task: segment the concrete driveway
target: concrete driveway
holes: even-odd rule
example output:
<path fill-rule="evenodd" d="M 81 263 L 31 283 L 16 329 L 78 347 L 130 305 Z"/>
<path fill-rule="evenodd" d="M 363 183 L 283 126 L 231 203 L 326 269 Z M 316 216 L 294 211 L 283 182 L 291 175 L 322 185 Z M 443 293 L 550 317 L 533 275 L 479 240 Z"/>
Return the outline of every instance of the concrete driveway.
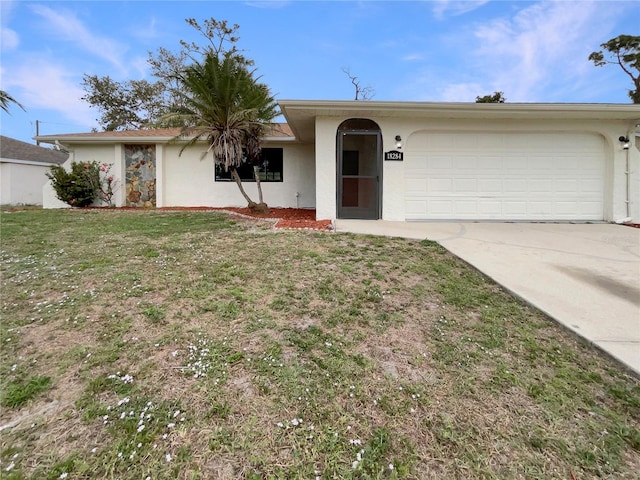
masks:
<path fill-rule="evenodd" d="M 509 290 L 579 335 L 585 338 L 640 374 L 640 229 L 611 224 L 496 223 L 387 222 L 383 221 L 336 220 L 336 231 L 434 240 Z"/>

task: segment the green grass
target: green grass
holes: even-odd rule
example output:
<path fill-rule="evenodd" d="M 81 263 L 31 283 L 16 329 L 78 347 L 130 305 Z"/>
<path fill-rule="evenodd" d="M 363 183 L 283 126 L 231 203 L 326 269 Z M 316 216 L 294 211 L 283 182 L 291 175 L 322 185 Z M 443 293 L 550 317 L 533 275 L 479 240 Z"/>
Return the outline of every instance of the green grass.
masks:
<path fill-rule="evenodd" d="M 0 344 L 1 411 L 0 454 L 2 478 L 28 479 L 93 478 L 145 479 L 284 479 L 573 478 L 636 478 L 640 458 L 640 382 L 613 361 L 519 301 L 435 243 L 332 233 L 272 231 L 270 223 L 235 221 L 217 213 L 101 210 L 48 211 L 28 209 L 2 214 Z"/>
<path fill-rule="evenodd" d="M 12 380 L 7 382 L 3 385 L 1 400 L 0 404 L 4 407 L 12 409 L 20 408 L 28 402 L 46 392 L 51 388 L 51 378 L 44 376 L 33 376 L 25 379 Z"/>

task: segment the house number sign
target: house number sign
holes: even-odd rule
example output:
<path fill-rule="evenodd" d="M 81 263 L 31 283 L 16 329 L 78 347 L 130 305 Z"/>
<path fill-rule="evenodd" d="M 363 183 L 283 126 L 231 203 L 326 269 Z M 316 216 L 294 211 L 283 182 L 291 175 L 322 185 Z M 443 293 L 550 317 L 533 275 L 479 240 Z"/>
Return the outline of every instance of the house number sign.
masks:
<path fill-rule="evenodd" d="M 403 152 L 397 151 L 398 150 L 395 150 L 391 151 L 385 152 L 385 161 L 403 161 Z"/>

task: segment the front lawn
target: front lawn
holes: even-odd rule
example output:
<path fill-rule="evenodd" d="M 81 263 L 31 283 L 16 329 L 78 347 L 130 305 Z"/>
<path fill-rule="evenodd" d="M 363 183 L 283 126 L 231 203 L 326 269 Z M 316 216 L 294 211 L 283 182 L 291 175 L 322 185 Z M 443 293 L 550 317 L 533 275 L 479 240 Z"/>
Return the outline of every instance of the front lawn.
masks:
<path fill-rule="evenodd" d="M 0 478 L 66 479 L 356 479 L 393 478 L 432 479 L 508 478 L 539 479 L 636 478 L 640 469 L 640 381 L 604 355 L 516 299 L 434 243 L 322 232 L 272 230 L 272 224 L 257 220 L 235 220 L 217 212 L 85 210 L 52 211 L 32 210 L 1 214 L 1 273 L 0 376 L 2 383 L 0 426 Z"/>

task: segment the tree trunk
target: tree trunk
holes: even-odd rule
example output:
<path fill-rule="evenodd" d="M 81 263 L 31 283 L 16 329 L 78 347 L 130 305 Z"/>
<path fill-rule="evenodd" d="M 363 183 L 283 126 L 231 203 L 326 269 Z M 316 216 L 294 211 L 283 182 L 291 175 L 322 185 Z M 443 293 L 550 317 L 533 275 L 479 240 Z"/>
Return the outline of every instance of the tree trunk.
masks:
<path fill-rule="evenodd" d="M 259 197 L 259 203 L 262 204 L 264 203 L 263 199 L 263 195 L 262 191 L 260 178 L 259 173 L 259 166 L 255 165 L 253 167 L 254 172 L 254 176 L 256 183 L 257 188 Z"/>
<path fill-rule="evenodd" d="M 253 208 L 256 212 L 261 213 L 269 213 L 269 208 L 267 204 L 263 200 L 263 196 L 259 174 L 259 167 L 255 165 L 253 166 L 254 172 L 254 176 L 256 183 L 257 188 L 259 197 L 259 203 Z"/>
<path fill-rule="evenodd" d="M 247 202 L 249 208 L 255 208 L 253 207 L 258 204 L 252 201 L 245 191 L 242 185 L 242 182 L 239 176 L 235 167 L 230 167 L 230 172 L 232 177 L 236 183 L 241 193 Z"/>
<path fill-rule="evenodd" d="M 262 195 L 261 190 L 259 187 L 260 197 L 260 203 L 258 204 L 251 200 L 251 199 L 247 194 L 242 186 L 242 182 L 239 176 L 235 167 L 230 167 L 231 176 L 235 181 L 241 193 L 247 202 L 249 209 L 258 213 L 268 213 L 269 209 L 267 205 L 262 202 Z M 255 180 L 259 182 L 259 179 Z"/>

